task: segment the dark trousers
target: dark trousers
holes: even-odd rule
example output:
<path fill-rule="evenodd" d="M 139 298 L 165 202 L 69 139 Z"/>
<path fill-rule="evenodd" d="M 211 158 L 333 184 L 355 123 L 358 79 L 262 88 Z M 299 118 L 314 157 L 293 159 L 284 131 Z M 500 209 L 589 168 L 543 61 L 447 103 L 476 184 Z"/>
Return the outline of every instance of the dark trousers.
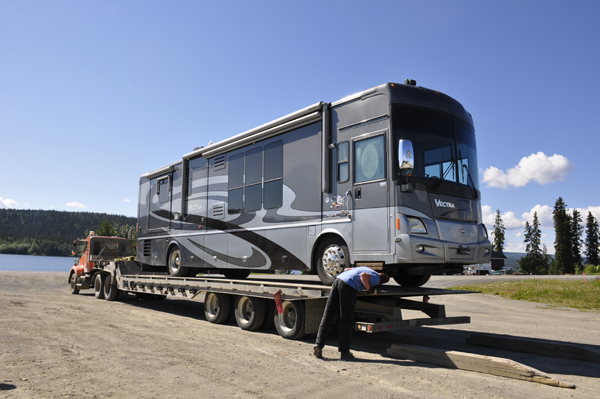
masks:
<path fill-rule="evenodd" d="M 352 338 L 352 332 L 354 328 L 354 311 L 357 299 L 357 291 L 340 279 L 336 279 L 333 284 L 324 312 L 319 328 L 316 340 L 316 346 L 323 348 L 327 339 L 328 334 L 332 326 L 336 315 L 340 315 L 339 324 L 339 345 L 338 347 L 340 352 L 345 352 L 349 351 Z"/>

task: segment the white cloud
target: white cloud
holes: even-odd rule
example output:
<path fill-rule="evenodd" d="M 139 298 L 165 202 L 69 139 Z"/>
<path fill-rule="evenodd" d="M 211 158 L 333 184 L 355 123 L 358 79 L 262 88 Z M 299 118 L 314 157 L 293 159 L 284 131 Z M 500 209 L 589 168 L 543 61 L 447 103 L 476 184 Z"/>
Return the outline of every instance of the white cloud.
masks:
<path fill-rule="evenodd" d="M 538 152 L 527 157 L 522 158 L 518 165 L 510 169 L 505 172 L 493 166 L 487 169 L 483 173 L 483 182 L 487 183 L 487 187 L 492 187 L 505 189 L 510 186 L 517 187 L 522 187 L 526 185 L 531 181 L 535 181 L 542 185 L 564 180 L 567 174 L 573 170 L 574 166 L 567 158 L 561 155 L 555 154 L 549 157 L 542 152 Z"/>
<path fill-rule="evenodd" d="M 553 215 L 552 213 L 554 209 L 547 205 L 539 205 L 539 204 L 533 207 L 530 212 L 526 212 L 522 214 L 523 219 L 529 222 L 530 224 L 533 223 L 533 216 L 536 211 L 538 219 L 541 228 L 554 228 Z"/>
<path fill-rule="evenodd" d="M 128 203 L 132 201 L 128 199 L 123 199 L 125 200 L 123 201 Z"/>
<path fill-rule="evenodd" d="M 11 199 L 3 199 L 1 196 L 0 199 L 0 209 L 4 209 L 17 208 L 18 205 L 17 202 Z"/>
<path fill-rule="evenodd" d="M 77 202 L 71 202 L 66 204 L 67 207 L 82 209 L 87 207 L 82 204 Z"/>

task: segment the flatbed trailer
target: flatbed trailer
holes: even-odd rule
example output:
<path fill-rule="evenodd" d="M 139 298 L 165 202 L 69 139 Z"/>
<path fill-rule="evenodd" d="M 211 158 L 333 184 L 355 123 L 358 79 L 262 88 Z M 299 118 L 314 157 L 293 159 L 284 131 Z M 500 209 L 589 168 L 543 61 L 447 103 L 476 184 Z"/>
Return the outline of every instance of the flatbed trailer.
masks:
<path fill-rule="evenodd" d="M 293 280 L 293 276 L 257 276 L 242 280 L 229 279 L 215 276 L 177 277 L 143 270 L 145 265 L 135 261 L 116 260 L 96 272 L 102 273 L 106 282 L 101 288 L 106 292 L 99 299 L 116 300 L 122 293 L 131 293 L 142 299 L 159 299 L 170 298 L 193 299 L 203 294 L 205 316 L 209 322 L 221 324 L 234 318 L 241 329 L 253 331 L 274 326 L 282 337 L 288 339 L 300 339 L 317 331 L 331 287 L 323 285 L 320 281 Z M 355 312 L 355 330 L 373 333 L 427 325 L 441 325 L 471 323 L 468 316 L 446 317 L 445 306 L 427 302 L 430 296 L 471 293 L 471 291 L 450 290 L 418 287 L 404 287 L 390 284 L 378 287 L 374 293 L 359 292 Z M 428 317 L 412 319 L 403 319 L 402 310 L 415 310 L 423 313 Z"/>

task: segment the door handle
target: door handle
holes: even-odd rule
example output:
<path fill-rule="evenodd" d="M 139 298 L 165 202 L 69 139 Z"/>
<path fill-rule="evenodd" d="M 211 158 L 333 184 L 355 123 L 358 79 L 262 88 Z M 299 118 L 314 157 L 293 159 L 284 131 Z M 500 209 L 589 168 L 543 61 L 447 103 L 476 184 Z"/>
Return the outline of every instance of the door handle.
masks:
<path fill-rule="evenodd" d="M 361 199 L 361 189 L 360 187 L 355 189 L 355 199 Z"/>

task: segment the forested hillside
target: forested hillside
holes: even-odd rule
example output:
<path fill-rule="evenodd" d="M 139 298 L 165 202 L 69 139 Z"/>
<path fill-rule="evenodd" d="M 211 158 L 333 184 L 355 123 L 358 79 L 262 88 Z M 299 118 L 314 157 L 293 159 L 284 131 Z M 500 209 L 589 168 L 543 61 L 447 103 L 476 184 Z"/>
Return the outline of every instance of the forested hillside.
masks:
<path fill-rule="evenodd" d="M 128 225 L 135 228 L 137 218 L 101 213 L 75 212 L 40 210 L 26 210 L 0 209 L 0 253 L 15 254 L 66 256 L 70 255 L 73 240 L 79 238 L 85 238 L 86 232 L 90 230 L 97 230 L 104 221 L 108 221 L 111 225 L 120 226 Z"/>

